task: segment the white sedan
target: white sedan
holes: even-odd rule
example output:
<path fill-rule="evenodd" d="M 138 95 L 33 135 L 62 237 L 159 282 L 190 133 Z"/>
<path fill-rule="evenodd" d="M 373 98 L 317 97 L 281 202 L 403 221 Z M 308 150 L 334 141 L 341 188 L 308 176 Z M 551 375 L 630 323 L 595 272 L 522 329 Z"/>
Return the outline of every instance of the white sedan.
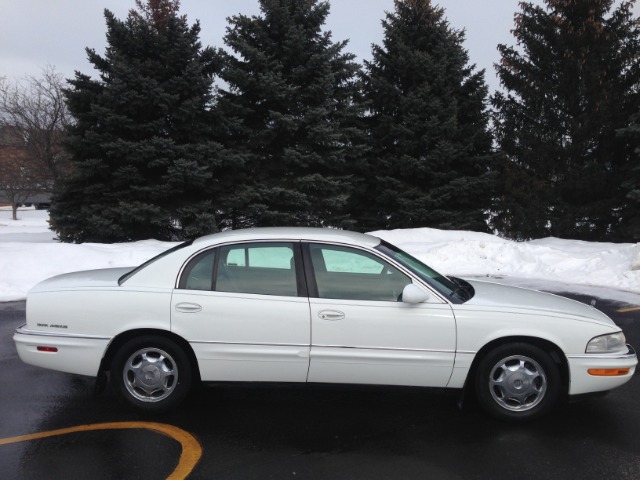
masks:
<path fill-rule="evenodd" d="M 638 358 L 615 323 L 596 308 L 550 294 L 484 282 L 445 277 L 394 246 L 373 236 L 337 230 L 304 228 L 242 229 L 211 235 L 179 245 L 136 268 L 117 268 L 71 273 L 47 279 L 30 290 L 27 301 L 27 323 L 17 329 L 14 338 L 20 358 L 28 364 L 97 378 L 100 385 L 108 373 L 115 390 L 134 406 L 150 411 L 166 411 L 183 400 L 193 382 L 319 382 L 444 387 L 472 392 L 489 413 L 501 419 L 524 420 L 541 416 L 565 396 L 610 390 L 631 380 Z"/>

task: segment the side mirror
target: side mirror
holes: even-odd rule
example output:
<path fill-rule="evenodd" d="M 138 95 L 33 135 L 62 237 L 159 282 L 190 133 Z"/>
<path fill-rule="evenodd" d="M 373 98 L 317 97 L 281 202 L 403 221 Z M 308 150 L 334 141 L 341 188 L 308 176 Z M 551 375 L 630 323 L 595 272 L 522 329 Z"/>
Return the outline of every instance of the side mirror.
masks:
<path fill-rule="evenodd" d="M 404 287 L 402 294 L 402 302 L 414 305 L 424 302 L 428 300 L 430 296 L 428 292 L 427 292 L 417 285 L 410 283 Z"/>

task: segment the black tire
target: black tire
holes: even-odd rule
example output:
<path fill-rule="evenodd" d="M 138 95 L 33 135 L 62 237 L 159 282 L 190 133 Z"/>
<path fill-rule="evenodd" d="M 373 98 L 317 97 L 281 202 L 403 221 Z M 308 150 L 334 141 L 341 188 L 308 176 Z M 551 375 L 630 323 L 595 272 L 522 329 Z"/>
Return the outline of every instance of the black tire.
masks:
<path fill-rule="evenodd" d="M 515 422 L 531 420 L 542 416 L 550 411 L 558 401 L 561 389 L 561 378 L 559 368 L 548 353 L 536 346 L 525 343 L 514 343 L 500 346 L 489 352 L 479 363 L 475 379 L 475 388 L 478 401 L 487 412 L 498 419 Z"/>
<path fill-rule="evenodd" d="M 160 336 L 148 335 L 130 340 L 120 347 L 113 358 L 110 375 L 111 382 L 118 395 L 130 404 L 139 409 L 149 412 L 159 413 L 173 409 L 186 397 L 192 382 L 192 374 L 189 361 L 183 350 L 175 342 Z"/>

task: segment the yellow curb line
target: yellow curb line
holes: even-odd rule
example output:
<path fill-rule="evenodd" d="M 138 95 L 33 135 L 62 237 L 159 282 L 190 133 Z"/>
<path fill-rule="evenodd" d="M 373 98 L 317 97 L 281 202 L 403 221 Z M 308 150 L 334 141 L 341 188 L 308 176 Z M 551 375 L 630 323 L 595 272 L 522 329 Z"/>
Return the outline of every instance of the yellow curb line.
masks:
<path fill-rule="evenodd" d="M 167 480 L 173 480 L 184 479 L 191 472 L 198 462 L 202 454 L 202 449 L 199 443 L 193 435 L 177 427 L 170 425 L 152 422 L 114 422 L 110 423 L 93 424 L 67 428 L 8 438 L 0 439 L 0 445 L 4 445 L 26 441 L 79 432 L 103 430 L 136 429 L 146 429 L 157 432 L 170 437 L 179 442 L 182 447 L 182 452 L 178 464 Z"/>
<path fill-rule="evenodd" d="M 634 311 L 640 311 L 640 306 L 638 307 L 634 307 L 623 309 L 617 310 L 617 312 L 622 313 L 626 313 Z"/>

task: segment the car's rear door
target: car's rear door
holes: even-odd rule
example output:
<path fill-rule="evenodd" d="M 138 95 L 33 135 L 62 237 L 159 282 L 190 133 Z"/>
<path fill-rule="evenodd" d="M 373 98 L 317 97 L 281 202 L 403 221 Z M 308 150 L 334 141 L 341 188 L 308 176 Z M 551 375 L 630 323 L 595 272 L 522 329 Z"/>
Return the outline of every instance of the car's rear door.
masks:
<path fill-rule="evenodd" d="M 305 243 L 305 265 L 308 270 L 312 331 L 311 356 L 308 382 L 322 382 L 388 384 L 444 387 L 449 382 L 455 359 L 456 335 L 455 319 L 451 307 L 435 295 L 426 303 L 411 305 L 400 301 L 403 287 L 413 281 L 408 275 L 375 254 L 355 248 L 329 244 Z"/>
<path fill-rule="evenodd" d="M 206 381 L 262 381 L 305 382 L 308 371 L 310 344 L 310 316 L 308 298 L 303 277 L 299 242 L 254 242 L 225 245 L 202 252 L 190 260 L 184 268 L 177 289 L 173 292 L 171 311 L 172 331 L 189 341 L 198 359 L 202 379 Z"/>

